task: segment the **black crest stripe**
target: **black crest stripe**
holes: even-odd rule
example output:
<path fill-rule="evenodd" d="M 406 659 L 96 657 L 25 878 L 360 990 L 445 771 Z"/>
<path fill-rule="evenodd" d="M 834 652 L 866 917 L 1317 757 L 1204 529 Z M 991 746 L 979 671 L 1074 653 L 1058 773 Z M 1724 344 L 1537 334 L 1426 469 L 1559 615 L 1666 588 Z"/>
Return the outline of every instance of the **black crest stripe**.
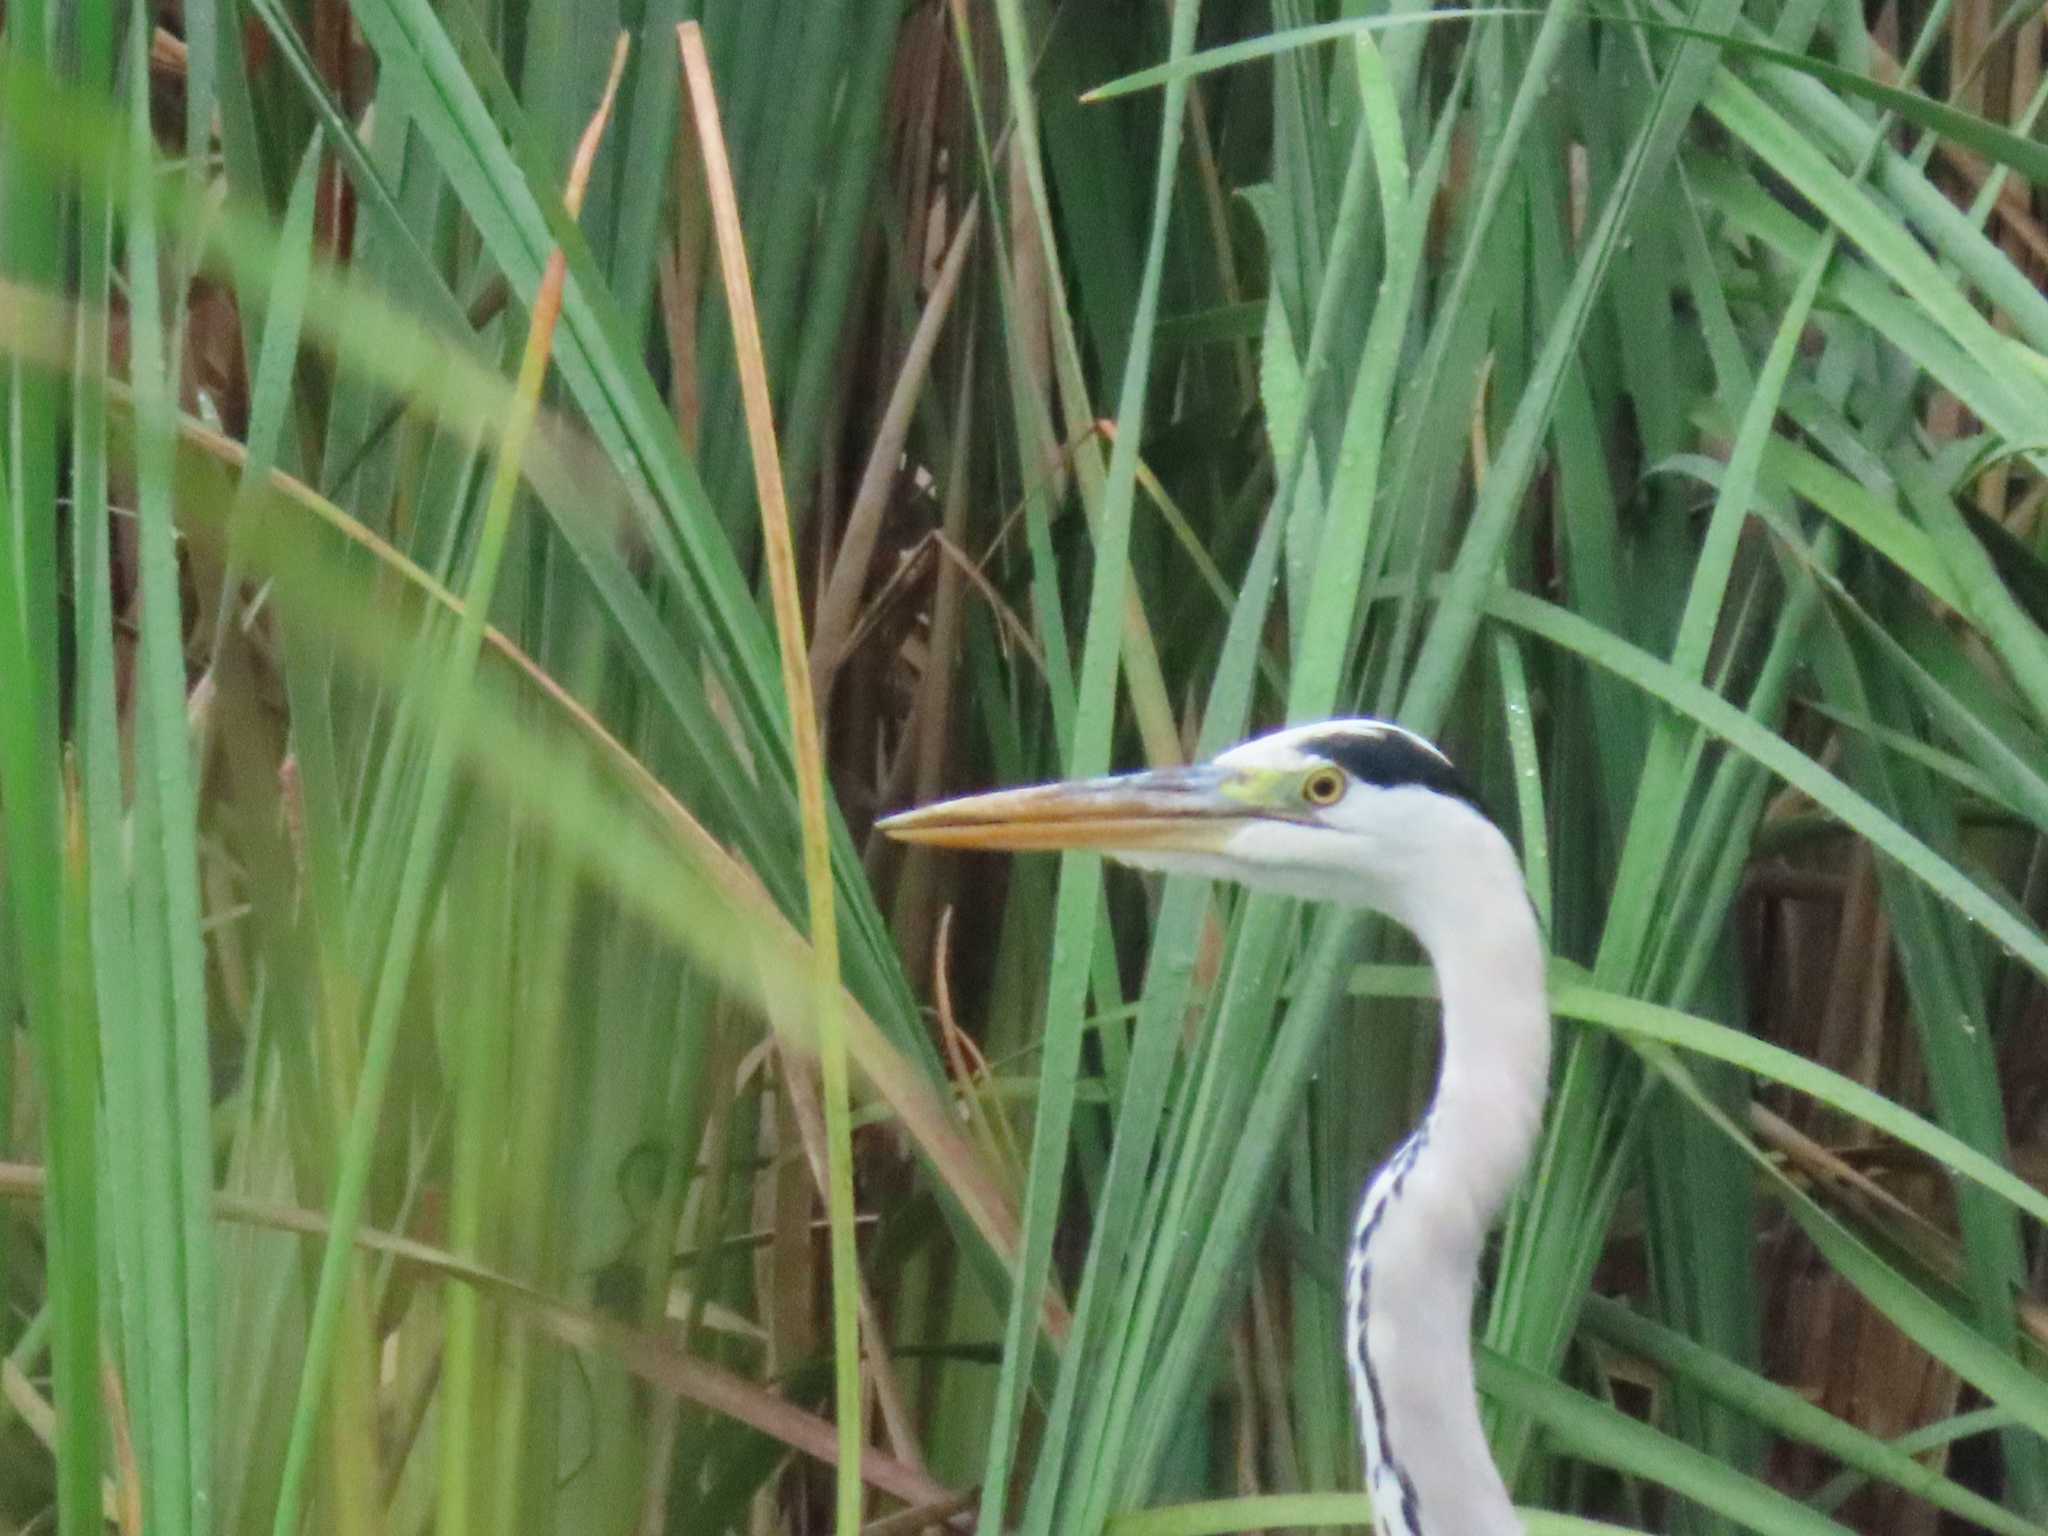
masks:
<path fill-rule="evenodd" d="M 1463 802 L 1484 813 L 1475 794 L 1463 775 L 1435 749 L 1400 730 L 1336 730 L 1300 740 L 1300 748 L 1337 764 L 1359 782 L 1381 788 L 1420 787 Z"/>

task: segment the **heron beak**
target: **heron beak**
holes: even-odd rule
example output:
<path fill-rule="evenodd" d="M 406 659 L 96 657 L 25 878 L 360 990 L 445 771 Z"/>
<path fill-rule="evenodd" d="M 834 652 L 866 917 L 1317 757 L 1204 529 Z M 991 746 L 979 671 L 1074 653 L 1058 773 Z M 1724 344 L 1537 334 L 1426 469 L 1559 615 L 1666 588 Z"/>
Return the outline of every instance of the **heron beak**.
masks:
<path fill-rule="evenodd" d="M 893 815 L 877 823 L 878 828 L 898 840 L 943 847 L 1011 851 L 1085 849 L 1111 853 L 1146 850 L 1216 851 L 1235 829 L 1259 814 L 1242 796 L 1243 787 L 1236 775 L 1207 765 L 1013 789 L 955 799 Z"/>

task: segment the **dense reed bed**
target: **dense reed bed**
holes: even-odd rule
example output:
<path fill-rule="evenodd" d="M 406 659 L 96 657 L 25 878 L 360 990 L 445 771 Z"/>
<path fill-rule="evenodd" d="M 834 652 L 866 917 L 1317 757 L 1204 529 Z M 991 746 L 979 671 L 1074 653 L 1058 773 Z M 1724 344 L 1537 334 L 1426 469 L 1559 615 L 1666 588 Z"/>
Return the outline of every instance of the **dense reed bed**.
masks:
<path fill-rule="evenodd" d="M 1435 1043 L 1427 975 L 1403 939 L 1351 916 L 1063 859 L 907 855 L 870 833 L 878 813 L 955 790 L 1204 755 L 1281 719 L 1376 713 L 1442 740 L 1514 836 L 1555 953 L 1558 1073 L 1547 1138 L 1488 1267 L 1481 1372 L 1497 1452 L 1535 1530 L 2042 1532 L 2048 1511 L 2041 1222 L 2047 1218 L 2048 322 L 2042 18 L 2025 8 L 1710 0 L 1444 10 L 1313 0 L 186 0 L 147 7 L 6 5 L 0 110 L 0 1020 L 0 1137 L 0 1527 L 137 1533 L 886 1532 L 1151 1536 L 1364 1524 L 1334 1284 L 1354 1191 L 1427 1097 Z"/>

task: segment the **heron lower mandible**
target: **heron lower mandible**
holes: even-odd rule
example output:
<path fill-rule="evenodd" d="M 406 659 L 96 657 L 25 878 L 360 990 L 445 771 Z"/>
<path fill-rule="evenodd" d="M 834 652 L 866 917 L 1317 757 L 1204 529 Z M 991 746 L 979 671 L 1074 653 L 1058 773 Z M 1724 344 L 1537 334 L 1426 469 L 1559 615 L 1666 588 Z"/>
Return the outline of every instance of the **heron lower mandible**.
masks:
<path fill-rule="evenodd" d="M 1345 1267 L 1344 1351 L 1355 1401 L 1375 1522 L 1381 1536 L 1507 1536 L 1522 1530 L 1480 1427 L 1469 1334 L 1482 1243 L 1530 1157 L 1547 1092 L 1551 1036 L 1542 941 L 1514 851 L 1440 751 L 1417 735 L 1378 720 L 1343 720 L 1289 728 L 1246 742 L 1204 765 L 991 793 L 919 808 L 880 823 L 893 838 L 951 847 L 1012 850 L 1093 849 L 1140 868 L 1229 879 L 1257 888 L 1378 910 L 1410 929 L 1430 955 L 1442 998 L 1442 1058 L 1436 1093 L 1421 1123 L 1365 1186 Z"/>

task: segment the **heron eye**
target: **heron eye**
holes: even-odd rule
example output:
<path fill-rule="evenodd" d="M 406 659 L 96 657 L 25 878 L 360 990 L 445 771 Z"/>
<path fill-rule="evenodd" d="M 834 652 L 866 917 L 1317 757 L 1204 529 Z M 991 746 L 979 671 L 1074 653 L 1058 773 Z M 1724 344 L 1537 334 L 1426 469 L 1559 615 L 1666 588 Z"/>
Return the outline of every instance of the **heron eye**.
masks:
<path fill-rule="evenodd" d="M 1316 769 L 1304 780 L 1302 790 L 1303 797 L 1309 804 L 1320 807 L 1332 806 L 1342 799 L 1347 789 L 1347 782 L 1344 774 L 1334 767 Z"/>

